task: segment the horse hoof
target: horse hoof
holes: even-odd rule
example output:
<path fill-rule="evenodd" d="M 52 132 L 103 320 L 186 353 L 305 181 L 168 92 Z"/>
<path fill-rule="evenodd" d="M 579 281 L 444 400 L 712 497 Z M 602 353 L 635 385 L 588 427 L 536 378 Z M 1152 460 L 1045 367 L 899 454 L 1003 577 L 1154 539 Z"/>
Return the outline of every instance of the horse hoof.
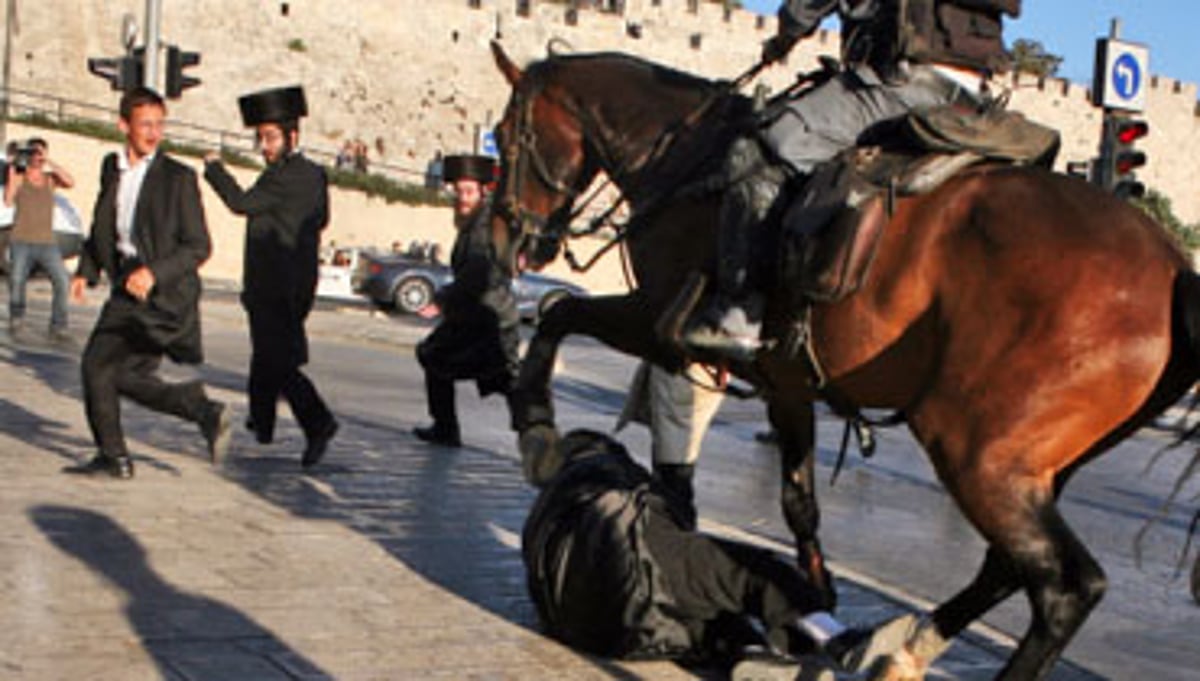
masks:
<path fill-rule="evenodd" d="M 867 681 L 924 681 L 925 677 L 924 673 L 910 656 L 899 654 L 881 660 L 874 666 L 866 677 Z"/>
<path fill-rule="evenodd" d="M 538 487 L 544 486 L 562 465 L 562 459 L 557 447 L 560 435 L 552 425 L 537 425 L 524 430 L 519 437 L 519 449 L 522 455 L 523 474 L 527 482 Z"/>

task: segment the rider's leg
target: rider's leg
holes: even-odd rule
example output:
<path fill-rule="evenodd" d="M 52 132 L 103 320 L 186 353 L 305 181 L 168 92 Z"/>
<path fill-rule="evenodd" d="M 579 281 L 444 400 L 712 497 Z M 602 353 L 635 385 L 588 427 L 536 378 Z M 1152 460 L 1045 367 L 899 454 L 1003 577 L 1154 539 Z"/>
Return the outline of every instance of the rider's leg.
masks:
<path fill-rule="evenodd" d="M 759 338 L 763 300 L 753 277 L 752 254 L 759 226 L 766 218 L 779 195 L 784 178 L 783 172 L 768 161 L 757 138 L 751 136 L 738 139 L 732 145 L 726 167 L 727 176 L 730 183 L 723 200 L 720 215 L 716 292 L 700 319 L 685 335 L 684 341 L 690 346 L 730 356 L 736 359 L 750 359 L 761 344 Z"/>

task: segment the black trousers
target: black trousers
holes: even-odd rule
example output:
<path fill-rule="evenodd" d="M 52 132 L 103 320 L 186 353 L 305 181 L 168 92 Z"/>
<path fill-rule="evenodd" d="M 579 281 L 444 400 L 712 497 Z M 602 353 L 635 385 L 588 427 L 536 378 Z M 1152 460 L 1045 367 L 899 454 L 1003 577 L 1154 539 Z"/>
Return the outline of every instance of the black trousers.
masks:
<path fill-rule="evenodd" d="M 277 415 L 277 404 L 280 397 L 286 399 L 293 414 L 307 438 L 323 432 L 334 418 L 312 381 L 299 369 L 307 358 L 307 342 L 303 325 L 304 316 L 293 313 L 285 305 L 248 307 L 252 346 L 252 355 L 247 389 L 249 397 L 250 416 L 259 442 L 266 443 L 272 441 Z"/>
<path fill-rule="evenodd" d="M 509 394 L 515 382 L 519 367 L 518 353 L 519 331 L 515 326 L 500 328 L 493 317 L 483 316 L 478 320 L 445 320 L 417 346 L 417 357 L 424 370 L 428 412 L 437 428 L 457 431 L 458 423 L 456 410 L 454 381 L 459 380 L 475 380 L 483 397 L 493 393 Z"/>
<path fill-rule="evenodd" d="M 126 397 L 152 410 L 182 418 L 199 424 L 208 413 L 210 404 L 201 381 L 170 383 L 162 380 L 157 374 L 164 353 L 145 339 L 133 328 L 123 328 L 100 321 L 83 351 L 82 372 L 85 406 L 90 429 L 101 454 L 109 456 L 127 455 L 127 449 L 121 425 L 119 397 Z"/>
<path fill-rule="evenodd" d="M 809 642 L 798 636 L 794 624 L 803 615 L 820 609 L 820 593 L 792 566 L 770 551 L 738 542 L 727 541 L 684 529 L 669 514 L 652 503 L 648 506 L 645 541 L 673 600 L 673 609 L 693 632 L 693 638 L 717 649 L 739 644 L 738 640 L 723 642 L 722 638 L 738 638 L 742 633 L 735 624 L 740 617 L 749 615 L 761 621 L 770 642 L 781 650 L 800 653 Z"/>

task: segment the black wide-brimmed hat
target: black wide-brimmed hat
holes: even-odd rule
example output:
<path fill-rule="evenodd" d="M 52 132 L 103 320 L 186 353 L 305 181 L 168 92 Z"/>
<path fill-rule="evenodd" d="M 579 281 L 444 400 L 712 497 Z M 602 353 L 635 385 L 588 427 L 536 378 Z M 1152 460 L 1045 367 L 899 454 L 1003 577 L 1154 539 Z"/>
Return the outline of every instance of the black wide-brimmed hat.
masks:
<path fill-rule="evenodd" d="M 244 125 L 250 127 L 265 123 L 275 123 L 298 119 L 307 115 L 307 105 L 303 88 L 299 86 L 292 86 L 261 91 L 245 95 L 239 98 L 238 102 Z"/>
<path fill-rule="evenodd" d="M 489 156 L 477 155 L 450 155 L 443 158 L 443 178 L 445 182 L 451 183 L 461 179 L 473 179 L 483 183 L 489 183 L 494 180 L 495 160 Z"/>

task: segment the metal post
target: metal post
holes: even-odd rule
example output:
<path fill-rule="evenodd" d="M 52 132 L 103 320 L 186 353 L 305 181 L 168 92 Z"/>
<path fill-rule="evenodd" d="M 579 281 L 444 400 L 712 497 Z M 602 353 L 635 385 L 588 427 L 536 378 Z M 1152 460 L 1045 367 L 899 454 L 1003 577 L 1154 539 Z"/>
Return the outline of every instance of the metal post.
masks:
<path fill-rule="evenodd" d="M 161 12 L 161 0 L 146 0 L 145 30 L 145 45 L 143 85 L 158 91 L 159 75 L 160 34 Z"/>
<path fill-rule="evenodd" d="M 1122 24 L 1120 17 L 1115 17 L 1111 19 L 1110 28 L 1110 38 L 1116 40 L 1120 39 Z"/>
<path fill-rule="evenodd" d="M 0 92 L 0 149 L 7 143 L 7 125 L 10 109 L 11 81 L 11 57 L 14 34 L 14 23 L 16 19 L 16 0 L 6 0 L 5 27 L 5 41 L 3 59 L 3 92 Z"/>

